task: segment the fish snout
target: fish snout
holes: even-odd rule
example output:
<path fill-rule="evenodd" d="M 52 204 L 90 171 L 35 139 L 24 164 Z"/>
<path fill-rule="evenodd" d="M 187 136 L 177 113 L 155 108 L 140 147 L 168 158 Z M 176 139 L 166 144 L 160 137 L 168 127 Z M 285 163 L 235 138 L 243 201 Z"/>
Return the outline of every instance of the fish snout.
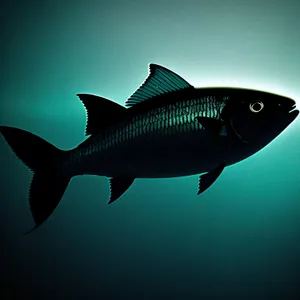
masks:
<path fill-rule="evenodd" d="M 289 100 L 286 106 L 286 110 L 288 113 L 289 118 L 293 121 L 294 120 L 298 117 L 299 113 L 299 109 L 297 109 L 296 105 L 296 101 L 292 99 L 287 99 Z"/>
<path fill-rule="evenodd" d="M 296 109 L 296 101 L 292 99 L 289 98 L 285 98 L 280 104 L 280 108 L 285 112 L 286 112 L 290 113 Z"/>

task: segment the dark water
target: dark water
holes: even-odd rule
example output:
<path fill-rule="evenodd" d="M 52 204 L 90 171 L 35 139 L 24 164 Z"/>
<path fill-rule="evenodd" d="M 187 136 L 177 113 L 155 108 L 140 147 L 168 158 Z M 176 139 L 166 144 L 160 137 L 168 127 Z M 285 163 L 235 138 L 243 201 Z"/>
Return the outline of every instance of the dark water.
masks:
<path fill-rule="evenodd" d="M 21 234 L 34 226 L 26 197 L 32 174 L 14 155 L 1 137 L 0 142 L 1 199 L 0 204 L 1 240 L 0 249 L 1 299 L 217 299 L 300 299 L 300 210 L 299 197 L 300 187 L 299 118 L 267 147 L 249 159 L 226 169 L 216 183 L 201 196 L 196 196 L 198 176 L 161 180 L 137 180 L 123 197 L 111 205 L 107 205 L 109 188 L 105 178 L 88 176 L 73 179 L 56 211 L 40 229 L 25 237 Z M 122 104 L 147 76 L 149 62 L 161 64 L 175 71 L 195 86 L 235 86 L 256 88 L 282 94 L 298 100 L 300 95 L 300 23 L 299 19 L 300 5 L 295 1 L 121 1 L 39 1 L 12 1 L 2 4 L 1 13 L 0 123 L 25 129 L 39 135 L 63 149 L 72 148 L 83 140 L 86 115 L 82 105 L 75 95 L 84 92 L 97 94 L 113 99 Z"/>

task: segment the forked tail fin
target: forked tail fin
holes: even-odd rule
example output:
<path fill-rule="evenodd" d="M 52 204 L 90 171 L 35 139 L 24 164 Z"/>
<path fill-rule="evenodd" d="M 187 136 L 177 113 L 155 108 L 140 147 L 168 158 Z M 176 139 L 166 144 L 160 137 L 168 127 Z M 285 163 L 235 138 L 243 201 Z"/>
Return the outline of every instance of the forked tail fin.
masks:
<path fill-rule="evenodd" d="M 71 178 L 70 175 L 67 175 L 62 172 L 62 167 L 66 152 L 57 148 L 41 138 L 33 134 L 23 130 L 6 126 L 0 126 L 0 131 L 9 145 L 18 157 L 26 165 L 33 171 L 33 176 L 29 191 L 29 199 L 30 207 L 35 223 L 35 227 L 31 230 L 25 233 L 26 234 L 32 231 L 41 225 L 52 213 L 60 201 Z"/>

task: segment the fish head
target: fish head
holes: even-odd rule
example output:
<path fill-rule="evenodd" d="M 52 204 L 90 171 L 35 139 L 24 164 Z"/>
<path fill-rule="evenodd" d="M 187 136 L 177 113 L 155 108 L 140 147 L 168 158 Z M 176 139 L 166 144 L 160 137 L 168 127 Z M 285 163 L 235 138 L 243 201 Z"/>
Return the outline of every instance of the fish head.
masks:
<path fill-rule="evenodd" d="M 299 112 L 296 108 L 296 102 L 292 99 L 282 96 L 266 92 L 251 90 L 240 90 L 236 89 L 229 98 L 221 114 L 221 118 L 225 121 L 229 130 L 243 142 L 259 146 L 260 148 L 265 146 L 276 137 L 297 118 Z"/>

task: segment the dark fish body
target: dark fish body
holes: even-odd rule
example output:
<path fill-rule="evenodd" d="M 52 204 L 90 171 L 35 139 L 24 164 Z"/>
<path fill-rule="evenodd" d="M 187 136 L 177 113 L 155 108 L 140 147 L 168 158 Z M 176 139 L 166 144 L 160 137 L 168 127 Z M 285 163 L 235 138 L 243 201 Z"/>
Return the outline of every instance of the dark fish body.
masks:
<path fill-rule="evenodd" d="M 206 132 L 201 124 L 195 118 L 202 115 L 220 120 L 221 109 L 224 105 L 224 101 L 204 92 L 203 96 L 196 90 L 190 92 L 190 95 L 181 95 L 177 92 L 170 93 L 167 99 L 156 99 L 151 106 L 140 103 L 141 107 L 136 106 L 128 109 L 120 121 L 92 136 L 72 151 L 67 163 L 73 169 L 75 174 L 94 174 L 112 177 L 126 175 L 142 178 L 172 177 L 196 174 L 206 171 L 215 164 L 215 158 L 221 156 L 223 151 L 219 151 L 226 140 L 222 137 L 218 139 Z"/>
<path fill-rule="evenodd" d="M 195 88 L 178 75 L 162 66 L 150 64 L 150 73 L 145 81 L 126 102 L 127 108 L 98 96 L 86 94 L 77 94 L 86 107 L 88 116 L 86 134 L 90 136 L 76 148 L 68 151 L 62 151 L 37 136 L 20 129 L 4 126 L 0 127 L 0 131 L 16 154 L 34 173 L 30 189 L 29 199 L 32 213 L 37 227 L 41 225 L 50 215 L 58 204 L 72 176 L 88 174 L 110 177 L 110 203 L 119 198 L 130 186 L 136 178 L 165 178 L 207 173 L 200 176 L 198 194 L 206 190 L 218 177 L 224 168 L 240 161 L 252 155 L 267 145 L 275 138 L 297 117 L 299 112 L 295 109 L 295 101 L 282 96 L 255 90 L 223 87 L 209 88 Z"/>
<path fill-rule="evenodd" d="M 243 91 L 242 89 L 222 88 L 203 88 L 201 89 L 192 89 L 185 93 L 175 91 L 168 95 L 160 96 L 148 103 L 144 102 L 127 110 L 122 119 L 116 123 L 88 139 L 73 150 L 67 163 L 74 171 L 74 175 L 83 174 L 101 175 L 110 177 L 130 175 L 139 178 L 161 178 L 174 177 L 198 174 L 208 171 L 212 168 L 221 160 L 227 159 L 227 165 L 233 164 L 253 154 L 265 145 L 250 147 L 233 140 L 231 150 L 229 154 L 226 150 L 228 142 L 226 136 L 215 137 L 202 126 L 195 118 L 200 117 L 206 117 L 220 120 L 221 112 L 230 96 Z"/>

